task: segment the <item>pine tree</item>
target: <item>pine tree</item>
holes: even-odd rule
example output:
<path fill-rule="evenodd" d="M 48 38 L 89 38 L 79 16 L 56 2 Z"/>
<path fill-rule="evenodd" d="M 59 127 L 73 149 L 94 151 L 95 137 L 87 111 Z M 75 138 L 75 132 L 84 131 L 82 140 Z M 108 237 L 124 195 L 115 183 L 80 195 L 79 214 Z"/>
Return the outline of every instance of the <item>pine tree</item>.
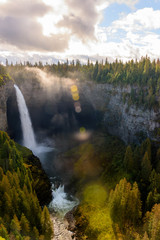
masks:
<path fill-rule="evenodd" d="M 148 182 L 152 169 L 152 166 L 148 155 L 148 151 L 146 151 L 144 155 L 143 159 L 141 163 L 141 174 L 144 181 Z"/>
<path fill-rule="evenodd" d="M 39 240 L 39 232 L 35 226 L 33 228 L 32 235 L 34 240 Z"/>
<path fill-rule="evenodd" d="M 147 232 L 145 232 L 142 240 L 149 240 L 149 238 Z"/>
<path fill-rule="evenodd" d="M 157 174 L 154 168 L 152 171 L 149 179 L 150 183 L 150 190 L 153 191 L 156 189 L 158 193 L 159 192 L 160 194 L 160 175 L 158 172 Z"/>
<path fill-rule="evenodd" d="M 20 223 L 16 215 L 15 214 L 11 222 L 10 227 L 10 229 L 13 233 L 14 232 L 15 235 L 19 234 L 21 229 Z"/>
<path fill-rule="evenodd" d="M 125 179 L 120 180 L 119 184 L 117 184 L 115 189 L 114 191 L 112 190 L 110 194 L 109 201 L 110 212 L 112 220 L 116 223 L 118 223 L 119 227 L 123 229 L 126 225 L 130 225 L 134 224 L 134 225 L 138 222 L 141 217 L 142 212 L 141 211 L 141 206 L 140 193 L 138 189 L 138 185 L 134 182 L 133 189 L 130 183 L 124 178 Z"/>
<path fill-rule="evenodd" d="M 149 193 L 147 197 L 146 204 L 146 208 L 149 212 L 150 211 L 155 203 L 154 198 L 154 196 L 152 192 L 149 192 Z"/>
<path fill-rule="evenodd" d="M 3 177 L 3 170 L 0 166 L 0 181 L 2 181 Z"/>
<path fill-rule="evenodd" d="M 0 236 L 4 239 L 9 240 L 9 238 L 7 230 L 3 224 L 0 224 Z"/>
<path fill-rule="evenodd" d="M 156 158 L 156 170 L 159 174 L 160 172 L 160 147 L 157 151 Z"/>
<path fill-rule="evenodd" d="M 140 148 L 141 156 L 143 157 L 146 152 L 148 153 L 148 157 L 150 162 L 151 162 L 151 142 L 149 138 L 147 138 L 142 144 Z"/>
<path fill-rule="evenodd" d="M 11 196 L 6 192 L 5 192 L 3 197 L 4 201 L 3 208 L 4 206 L 4 214 L 7 214 L 10 219 L 11 216 L 11 219 L 14 213 L 14 210 L 12 204 Z"/>
<path fill-rule="evenodd" d="M 43 235 L 45 236 L 45 240 L 50 240 L 52 235 L 53 235 L 53 229 L 52 222 L 50 218 L 50 216 L 48 210 L 46 206 L 44 206 L 41 217 L 42 231 Z"/>
<path fill-rule="evenodd" d="M 20 221 L 21 229 L 21 230 L 22 235 L 26 235 L 25 236 L 29 235 L 30 229 L 29 222 L 23 213 L 22 213 Z"/>
<path fill-rule="evenodd" d="M 160 240 L 160 204 L 155 204 L 154 207 L 153 207 L 148 220 L 148 231 L 150 239 L 155 240 Z"/>
<path fill-rule="evenodd" d="M 130 172 L 131 171 L 133 171 L 134 165 L 133 157 L 133 153 L 131 147 L 132 146 L 128 146 L 126 150 L 126 151 L 124 159 L 124 165 L 126 170 Z"/>

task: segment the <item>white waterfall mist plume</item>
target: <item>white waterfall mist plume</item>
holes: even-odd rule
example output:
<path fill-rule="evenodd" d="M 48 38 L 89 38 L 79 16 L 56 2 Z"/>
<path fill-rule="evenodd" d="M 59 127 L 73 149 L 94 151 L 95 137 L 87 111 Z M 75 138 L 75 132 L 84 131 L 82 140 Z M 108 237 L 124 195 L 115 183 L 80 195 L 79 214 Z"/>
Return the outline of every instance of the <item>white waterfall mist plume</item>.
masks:
<path fill-rule="evenodd" d="M 35 139 L 35 137 L 33 129 L 32 124 L 27 106 L 25 100 L 21 91 L 17 85 L 14 85 L 14 86 L 16 90 L 16 94 L 18 107 L 20 115 L 21 125 L 22 125 L 23 141 L 23 145 L 32 150 L 34 154 L 38 156 L 41 152 L 45 152 L 52 151 L 53 149 L 42 145 L 38 145 Z"/>
<path fill-rule="evenodd" d="M 50 73 L 45 71 L 38 68 L 32 68 L 26 67 L 25 69 L 29 72 L 34 74 L 39 82 L 42 88 L 46 90 L 48 93 L 49 94 L 62 93 L 62 91 L 70 91 L 70 86 L 74 84 L 75 84 L 75 80 L 74 80 L 71 78 L 59 77 Z"/>
<path fill-rule="evenodd" d="M 64 186 L 61 186 L 61 185 L 56 189 L 53 183 L 52 188 L 52 193 L 53 199 L 51 203 L 49 205 L 50 210 L 54 210 L 54 211 L 59 213 L 62 217 L 63 216 L 69 211 L 75 207 L 75 206 L 79 204 L 79 200 L 76 198 L 72 196 L 71 195 L 69 200 L 68 197 L 66 193 L 64 191 Z"/>

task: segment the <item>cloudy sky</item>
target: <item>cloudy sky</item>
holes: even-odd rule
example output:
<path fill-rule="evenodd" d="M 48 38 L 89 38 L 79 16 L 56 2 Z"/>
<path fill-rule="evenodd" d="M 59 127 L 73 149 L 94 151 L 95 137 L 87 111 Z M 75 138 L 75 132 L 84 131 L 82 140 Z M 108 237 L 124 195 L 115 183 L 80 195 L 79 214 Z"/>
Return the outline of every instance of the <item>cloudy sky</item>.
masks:
<path fill-rule="evenodd" d="M 151 59 L 156 58 L 160 58 L 160 0 L 0 0 L 0 62 L 5 62 L 6 57 L 12 62 L 23 60 L 37 61 L 51 62 L 57 59 L 66 60 L 67 58 L 71 60 L 79 58 L 82 62 L 89 58 L 99 60 L 106 57 L 111 61 L 117 58 L 126 61 L 148 55 Z"/>

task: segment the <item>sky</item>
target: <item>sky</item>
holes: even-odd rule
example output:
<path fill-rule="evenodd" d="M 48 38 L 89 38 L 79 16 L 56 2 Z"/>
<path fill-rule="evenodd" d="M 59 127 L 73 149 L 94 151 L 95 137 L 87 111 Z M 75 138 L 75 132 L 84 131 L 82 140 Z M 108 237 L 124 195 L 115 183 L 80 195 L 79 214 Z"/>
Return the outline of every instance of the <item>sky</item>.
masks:
<path fill-rule="evenodd" d="M 6 58 L 11 62 L 29 61 L 33 62 L 38 61 L 53 63 L 53 62 L 79 59 L 80 61 L 85 63 L 88 58 L 94 62 L 96 60 L 108 59 L 110 61 L 117 59 L 124 61 L 128 61 L 132 59 L 139 59 L 146 56 L 146 55 L 152 59 L 160 58 L 160 0 L 13 0 L 0 0 L 0 62 L 4 64 Z"/>

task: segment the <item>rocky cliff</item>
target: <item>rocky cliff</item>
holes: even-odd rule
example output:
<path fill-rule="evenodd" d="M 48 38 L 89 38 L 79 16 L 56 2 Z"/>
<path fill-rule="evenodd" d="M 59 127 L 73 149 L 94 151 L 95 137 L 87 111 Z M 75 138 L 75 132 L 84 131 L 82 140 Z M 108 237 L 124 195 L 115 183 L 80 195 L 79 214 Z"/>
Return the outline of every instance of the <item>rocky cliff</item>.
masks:
<path fill-rule="evenodd" d="M 142 140 L 147 137 L 151 138 L 153 140 L 159 140 L 157 133 L 160 127 L 160 111 L 157 111 L 146 109 L 142 106 L 129 105 L 127 100 L 124 102 L 123 98 L 124 94 L 131 94 L 131 87 L 115 87 L 111 84 L 98 84 L 91 82 L 85 82 L 79 83 L 80 101 L 84 104 L 88 103 L 92 104 L 95 110 L 101 112 L 103 115 L 103 125 L 107 130 L 110 134 L 115 135 L 119 137 L 126 143 L 130 143 L 134 142 L 138 143 Z M 4 85 L 0 87 L 0 130 L 7 131 L 7 99 L 11 94 L 13 90 L 13 82 L 9 81 Z"/>
<path fill-rule="evenodd" d="M 131 88 L 130 86 L 123 88 L 119 87 L 115 87 L 110 84 L 97 84 L 88 82 L 88 83 L 79 85 L 79 89 L 82 97 L 91 102 L 95 109 L 103 112 L 103 124 L 107 130 L 110 134 L 115 135 L 119 137 L 126 143 L 131 143 L 135 142 L 138 143 L 142 140 L 147 137 L 151 138 L 153 140 L 158 140 L 159 138 L 156 131 L 160 128 L 160 111 L 155 112 L 152 108 L 152 110 L 146 109 L 142 106 L 137 107 L 134 105 L 129 105 L 126 99 L 124 103 L 123 98 L 124 93 L 131 94 Z"/>
<path fill-rule="evenodd" d="M 11 81 L 7 81 L 4 85 L 0 86 L 0 130 L 5 131 L 7 131 L 7 101 L 9 97 L 10 96 L 13 89 L 13 82 Z"/>

